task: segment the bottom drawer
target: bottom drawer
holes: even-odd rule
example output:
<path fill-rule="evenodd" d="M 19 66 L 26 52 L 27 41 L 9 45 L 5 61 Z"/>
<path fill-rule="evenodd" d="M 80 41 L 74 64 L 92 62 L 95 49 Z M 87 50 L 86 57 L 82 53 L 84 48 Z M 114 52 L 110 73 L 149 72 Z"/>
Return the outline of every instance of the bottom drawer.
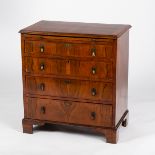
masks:
<path fill-rule="evenodd" d="M 28 118 L 43 120 L 51 121 L 64 122 L 76 124 L 86 125 L 101 126 L 108 127 L 112 126 L 112 105 L 95 104 L 89 103 L 76 102 L 57 100 L 45 99 L 35 98 L 31 98 L 27 97 L 24 104 L 25 106 L 25 117 Z"/>

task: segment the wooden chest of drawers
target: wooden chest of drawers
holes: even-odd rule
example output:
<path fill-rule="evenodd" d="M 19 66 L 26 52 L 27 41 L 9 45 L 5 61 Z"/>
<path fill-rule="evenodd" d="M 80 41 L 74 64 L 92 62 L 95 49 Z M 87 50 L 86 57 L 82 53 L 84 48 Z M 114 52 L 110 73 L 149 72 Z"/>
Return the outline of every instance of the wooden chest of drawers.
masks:
<path fill-rule="evenodd" d="M 128 76 L 128 53 L 129 31 L 130 25 L 106 24 L 99 24 L 71 22 L 45 21 L 41 21 L 37 23 L 21 30 L 22 64 L 23 86 L 24 109 L 23 132 L 28 133 L 33 133 L 33 124 L 43 125 L 46 123 L 70 124 L 71 125 L 85 126 L 90 128 L 103 134 L 109 143 L 117 143 L 118 131 L 120 125 L 126 126 L 128 117 L 127 98 Z"/>

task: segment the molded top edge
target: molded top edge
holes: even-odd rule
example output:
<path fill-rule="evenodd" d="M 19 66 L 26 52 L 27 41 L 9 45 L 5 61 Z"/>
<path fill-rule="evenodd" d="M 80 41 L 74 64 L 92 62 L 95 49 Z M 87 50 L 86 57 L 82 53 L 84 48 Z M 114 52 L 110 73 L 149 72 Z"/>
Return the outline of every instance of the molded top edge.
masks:
<path fill-rule="evenodd" d="M 48 35 L 63 36 L 83 37 L 95 37 L 108 38 L 115 39 L 119 37 L 131 28 L 131 25 L 115 24 L 110 24 L 92 23 L 73 22 L 55 21 L 47 21 L 43 20 L 38 22 L 19 31 L 19 33 L 28 34 Z"/>

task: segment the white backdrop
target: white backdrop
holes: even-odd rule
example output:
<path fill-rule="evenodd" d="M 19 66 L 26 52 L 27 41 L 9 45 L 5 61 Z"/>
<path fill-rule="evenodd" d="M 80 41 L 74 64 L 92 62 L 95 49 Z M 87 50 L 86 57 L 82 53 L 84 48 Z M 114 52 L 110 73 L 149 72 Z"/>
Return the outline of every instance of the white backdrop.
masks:
<path fill-rule="evenodd" d="M 0 0 L 0 154 L 6 154 L 12 151 L 15 154 L 23 154 L 32 153 L 36 154 L 39 150 L 41 155 L 44 152 L 51 152 L 55 151 L 55 154 L 81 154 L 105 154 L 112 154 L 113 152 L 121 154 L 140 153 L 141 150 L 144 154 L 155 154 L 153 147 L 149 142 L 155 142 L 155 116 L 154 112 L 155 106 L 155 27 L 155 0 L 79 0 L 75 1 L 71 0 L 16 0 L 12 1 L 6 0 Z M 40 20 L 78 21 L 81 22 L 111 23 L 126 24 L 132 25 L 130 32 L 130 47 L 129 70 L 129 99 L 130 121 L 129 127 L 125 129 L 121 129 L 119 144 L 114 146 L 105 143 L 102 137 L 95 137 L 90 135 L 84 136 L 66 133 L 56 132 L 57 133 L 45 132 L 38 132 L 31 136 L 22 134 L 21 119 L 23 117 L 21 69 L 20 35 L 18 31 L 22 28 Z M 68 144 L 73 147 L 64 147 Z M 40 145 L 45 145 L 45 143 L 49 144 L 45 147 Z M 30 146 L 26 148 L 22 147 L 27 145 Z M 39 143 L 40 147 L 37 147 L 37 142 Z M 140 144 L 145 146 L 140 148 Z M 59 149 L 61 145 L 65 145 L 60 149 Z M 42 138 L 45 141 L 42 143 Z"/>

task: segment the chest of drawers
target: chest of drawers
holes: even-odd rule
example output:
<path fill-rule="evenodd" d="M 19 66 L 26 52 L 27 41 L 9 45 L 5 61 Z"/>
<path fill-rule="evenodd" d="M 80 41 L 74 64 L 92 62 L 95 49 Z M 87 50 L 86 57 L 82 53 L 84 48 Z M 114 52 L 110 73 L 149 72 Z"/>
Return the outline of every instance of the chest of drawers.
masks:
<path fill-rule="evenodd" d="M 118 130 L 121 125 L 126 126 L 128 118 L 127 98 L 128 78 L 128 53 L 129 31 L 130 25 L 106 24 L 85 23 L 71 22 L 45 21 L 41 21 L 19 31 L 21 35 L 22 65 L 23 87 L 24 108 L 23 131 L 25 133 L 33 133 L 33 124 L 43 125 L 47 123 L 74 125 L 77 126 L 84 126 L 101 133 L 106 137 L 107 142 L 116 144 L 118 136 Z"/>

